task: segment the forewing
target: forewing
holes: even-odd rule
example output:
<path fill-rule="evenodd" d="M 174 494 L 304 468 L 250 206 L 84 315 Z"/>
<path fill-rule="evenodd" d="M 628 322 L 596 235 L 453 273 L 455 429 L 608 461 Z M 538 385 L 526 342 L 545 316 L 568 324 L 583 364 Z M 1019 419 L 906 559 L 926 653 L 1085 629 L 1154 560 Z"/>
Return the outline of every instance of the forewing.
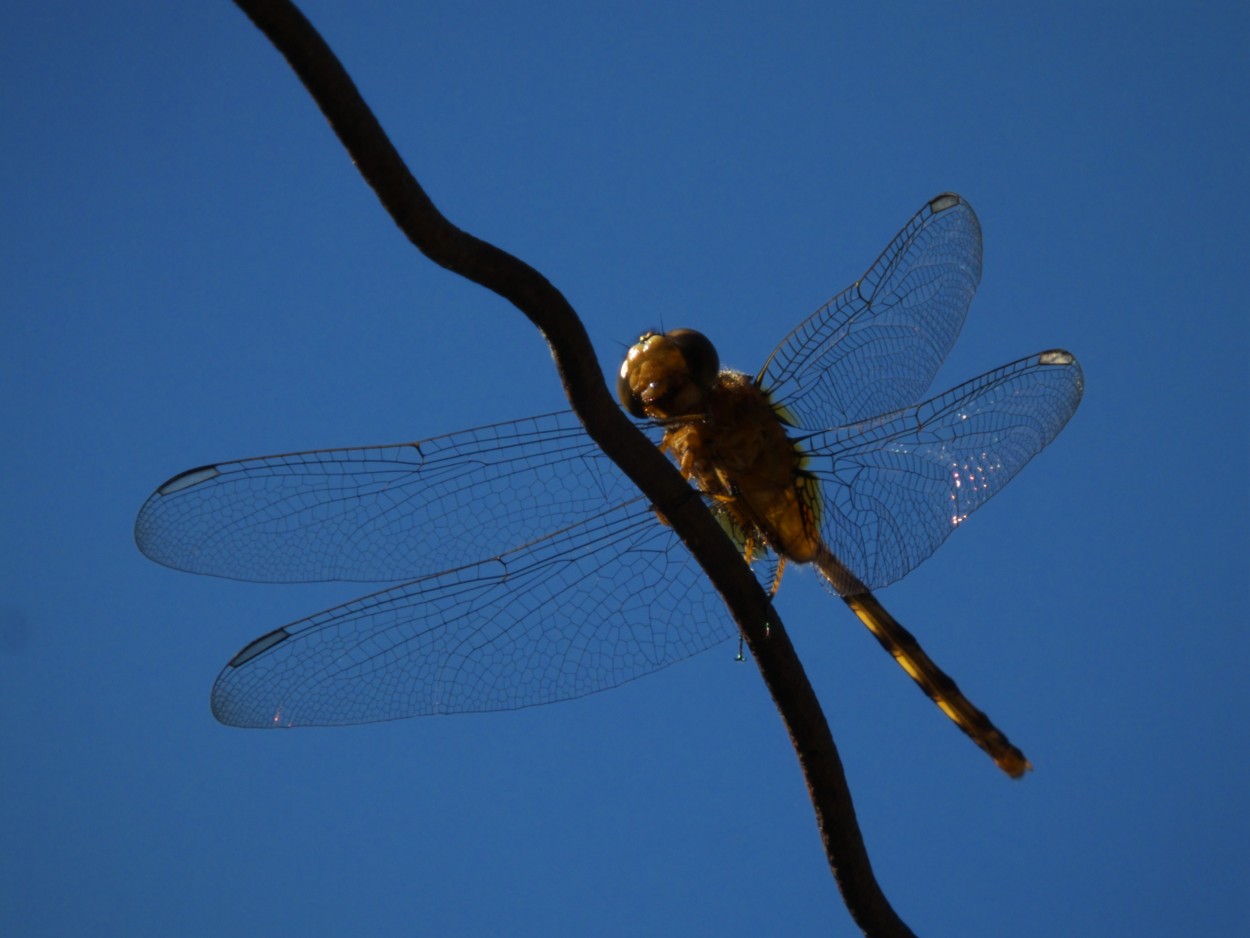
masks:
<path fill-rule="evenodd" d="M 702 651 L 735 634 L 721 603 L 696 564 L 667 526 L 660 523 L 643 498 L 637 499 L 515 551 L 380 592 L 271 632 L 247 646 L 223 670 L 212 691 L 213 712 L 221 722 L 236 726 L 264 727 L 365 723 L 428 714 L 512 709 L 572 698 L 613 687 Z"/>
<path fill-rule="evenodd" d="M 637 490 L 587 436 L 574 414 L 566 412 L 477 428 L 409 444 L 305 452 L 222 463 L 182 473 L 160 487 L 141 508 L 134 532 L 139 547 L 149 558 L 177 569 L 238 579 L 271 582 L 342 580 L 377 582 L 404 580 L 496 555 L 545 533 L 571 525 L 637 495 Z"/>
<path fill-rule="evenodd" d="M 916 404 L 924 396 L 957 338 L 981 277 L 981 227 L 970 205 L 957 195 L 945 194 L 932 200 L 911 219 L 862 278 L 801 323 L 773 352 L 756 379 L 796 425 L 810 429 L 845 426 Z"/>
<path fill-rule="evenodd" d="M 826 545 L 868 588 L 880 588 L 904 576 L 937 549 L 950 533 L 999 490 L 1059 433 L 1078 406 L 1083 390 L 1083 375 L 1072 354 L 1054 349 L 1004 366 L 917 406 L 860 424 L 813 434 L 801 443 L 809 455 L 807 469 L 821 481 L 821 528 Z"/>

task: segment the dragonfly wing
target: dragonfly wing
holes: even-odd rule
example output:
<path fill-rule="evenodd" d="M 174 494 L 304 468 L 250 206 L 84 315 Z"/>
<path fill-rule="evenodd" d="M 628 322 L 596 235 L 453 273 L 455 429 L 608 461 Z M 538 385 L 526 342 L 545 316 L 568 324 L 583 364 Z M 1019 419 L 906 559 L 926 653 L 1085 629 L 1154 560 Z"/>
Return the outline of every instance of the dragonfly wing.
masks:
<path fill-rule="evenodd" d="M 982 243 L 980 225 L 970 205 L 956 194 L 945 194 L 930 201 L 910 221 L 860 279 L 796 327 L 773 352 L 756 379 L 794 424 L 811 429 L 849 425 L 914 404 L 924 396 L 957 338 L 981 276 Z"/>
<path fill-rule="evenodd" d="M 544 532 L 564 527 L 636 495 L 637 491 L 585 433 L 574 414 L 566 412 L 477 428 L 409 444 L 315 451 L 226 462 L 186 472 L 165 483 L 142 505 L 134 533 L 141 552 L 160 563 L 191 572 L 264 582 L 355 581 L 395 581 L 493 556 Z"/>
<path fill-rule="evenodd" d="M 1075 411 L 1083 393 L 1083 375 L 1077 360 L 1068 352 L 1053 350 L 1008 364 L 919 405 L 860 424 L 810 435 L 802 444 L 808 455 L 807 471 L 821 480 L 822 535 L 833 554 L 870 589 L 880 588 L 904 576 L 929 556 L 969 515 L 987 501 L 1056 436 Z"/>
<path fill-rule="evenodd" d="M 430 576 L 346 604 L 279 629 L 251 643 L 228 664 L 217 680 L 212 693 L 213 713 L 225 724 L 254 727 L 353 724 L 429 714 L 514 709 L 576 697 L 613 687 L 702 651 L 735 634 L 721 603 L 686 549 L 641 498 L 498 557 Z"/>

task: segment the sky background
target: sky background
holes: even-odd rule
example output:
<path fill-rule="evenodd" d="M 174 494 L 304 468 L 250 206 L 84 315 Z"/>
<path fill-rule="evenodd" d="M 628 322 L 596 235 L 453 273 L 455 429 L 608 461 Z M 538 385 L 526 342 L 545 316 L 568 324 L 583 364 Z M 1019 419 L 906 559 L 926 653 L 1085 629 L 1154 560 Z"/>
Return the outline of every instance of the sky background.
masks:
<path fill-rule="evenodd" d="M 304 3 L 429 193 L 455 223 L 526 259 L 555 283 L 581 313 L 608 372 L 641 329 L 684 324 L 709 333 L 727 363 L 753 372 L 789 328 L 858 276 L 925 200 L 951 189 L 971 200 L 985 231 L 983 284 L 937 389 L 1042 348 L 1070 347 L 1086 369 L 1086 400 L 1060 438 L 932 558 L 880 598 L 1028 754 L 1037 771 L 1013 784 L 942 717 L 811 575 L 788 575 L 778 602 L 839 742 L 874 867 L 899 913 L 920 935 L 1230 935 L 1243 925 L 1250 877 L 1246 653 L 1250 544 L 1246 235 L 1250 12 L 1245 4 L 673 4 Z M 253 454 L 409 440 L 564 406 L 543 341 L 512 307 L 422 259 L 393 227 L 284 62 L 231 3 L 15 3 L 0 10 L 0 274 L 0 394 L 4 431 L 0 541 L 0 933 L 11 935 L 856 934 L 825 864 L 801 776 L 757 671 L 724 647 L 607 694 L 520 712 L 277 734 L 224 729 L 208 713 L 208 688 L 228 657 L 261 632 L 366 591 L 357 585 L 261 586 L 185 575 L 151 564 L 133 547 L 133 517 L 154 486 L 186 467 Z"/>

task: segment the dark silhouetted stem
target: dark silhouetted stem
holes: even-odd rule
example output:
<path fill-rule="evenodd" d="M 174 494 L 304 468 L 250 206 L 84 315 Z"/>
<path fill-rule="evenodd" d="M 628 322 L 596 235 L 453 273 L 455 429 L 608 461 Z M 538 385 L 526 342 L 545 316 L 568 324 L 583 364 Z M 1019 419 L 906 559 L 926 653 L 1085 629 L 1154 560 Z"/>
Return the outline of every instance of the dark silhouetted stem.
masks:
<path fill-rule="evenodd" d="M 286 0 L 236 0 L 238 5 L 290 63 L 388 213 L 413 244 L 432 261 L 508 299 L 538 327 L 548 342 L 571 404 L 591 436 L 655 504 L 696 557 L 737 621 L 788 730 L 808 787 L 831 868 L 851 914 L 866 935 L 904 936 L 913 934 L 891 908 L 875 880 L 855 816 L 843 769 L 821 708 L 776 612 L 736 549 L 674 467 L 626 417 L 607 388 L 585 329 L 566 299 L 546 278 L 517 258 L 455 227 L 439 212 L 403 162 L 339 61 L 298 9 Z"/>

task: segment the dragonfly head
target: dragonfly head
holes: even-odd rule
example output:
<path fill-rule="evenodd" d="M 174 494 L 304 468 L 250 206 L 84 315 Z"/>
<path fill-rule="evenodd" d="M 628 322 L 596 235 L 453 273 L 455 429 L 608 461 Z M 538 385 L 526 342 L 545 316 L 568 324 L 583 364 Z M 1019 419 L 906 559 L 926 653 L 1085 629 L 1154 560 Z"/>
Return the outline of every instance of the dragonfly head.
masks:
<path fill-rule="evenodd" d="M 714 346 L 702 333 L 687 328 L 661 333 L 648 332 L 629 350 L 621 367 L 618 379 L 618 396 L 623 406 L 635 417 L 662 420 L 698 414 L 703 410 L 705 396 L 715 383 L 719 372 L 719 358 Z"/>

